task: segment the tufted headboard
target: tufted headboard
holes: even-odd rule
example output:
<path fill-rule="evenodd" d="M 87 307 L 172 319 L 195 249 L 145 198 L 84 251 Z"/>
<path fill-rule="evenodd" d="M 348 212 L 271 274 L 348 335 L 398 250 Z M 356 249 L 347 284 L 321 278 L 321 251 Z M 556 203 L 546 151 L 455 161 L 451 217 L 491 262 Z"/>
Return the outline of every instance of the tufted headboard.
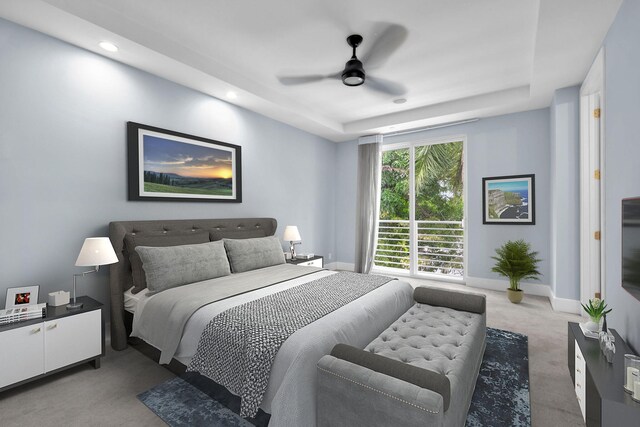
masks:
<path fill-rule="evenodd" d="M 184 235 L 191 231 L 208 230 L 210 235 L 210 240 L 219 240 L 223 238 L 245 238 L 256 237 L 256 232 L 262 235 L 269 236 L 274 235 L 277 227 L 277 221 L 272 218 L 236 218 L 231 219 L 162 220 L 128 221 L 118 221 L 109 223 L 109 237 L 120 262 L 110 265 L 110 284 L 111 346 L 116 350 L 124 350 L 127 346 L 127 335 L 124 318 L 124 292 L 132 286 L 132 275 L 130 262 L 125 247 L 124 241 L 127 234 L 143 235 Z"/>

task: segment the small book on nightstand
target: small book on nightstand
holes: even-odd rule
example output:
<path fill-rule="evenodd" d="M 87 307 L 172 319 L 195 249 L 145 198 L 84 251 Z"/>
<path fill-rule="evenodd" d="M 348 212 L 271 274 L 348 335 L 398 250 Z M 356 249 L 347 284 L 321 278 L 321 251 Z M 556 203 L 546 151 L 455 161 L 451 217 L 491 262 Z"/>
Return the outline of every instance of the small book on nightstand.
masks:
<path fill-rule="evenodd" d="M 23 307 L 19 307 L 0 310 L 0 325 L 45 317 L 46 302 L 40 304 L 36 304 Z"/>

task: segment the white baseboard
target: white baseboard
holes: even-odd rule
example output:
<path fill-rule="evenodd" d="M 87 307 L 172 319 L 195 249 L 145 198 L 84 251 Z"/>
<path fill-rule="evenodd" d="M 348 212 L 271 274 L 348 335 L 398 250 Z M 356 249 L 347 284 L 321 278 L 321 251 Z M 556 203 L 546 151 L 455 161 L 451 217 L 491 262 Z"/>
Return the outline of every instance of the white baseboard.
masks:
<path fill-rule="evenodd" d="M 330 267 L 326 266 L 326 268 L 334 270 L 353 271 L 355 271 L 355 264 L 353 263 L 335 262 L 335 263 L 327 264 L 332 266 Z"/>
<path fill-rule="evenodd" d="M 550 300 L 553 309 L 556 311 L 575 314 L 582 314 L 582 308 L 579 300 L 575 300 L 556 297 L 551 291 L 552 294 Z"/>
<path fill-rule="evenodd" d="M 554 311 L 576 314 L 581 314 L 581 309 L 580 301 L 556 297 L 549 285 L 536 283 L 521 283 L 520 287 L 527 294 L 547 297 Z M 466 277 L 466 285 L 471 287 L 501 291 L 506 291 L 510 283 L 505 280 L 491 279 L 472 277 Z"/>
<path fill-rule="evenodd" d="M 467 276 L 465 279 L 466 285 L 471 287 L 487 289 L 499 291 L 505 291 L 509 286 L 509 282 L 505 280 L 480 278 Z M 520 286 L 522 290 L 531 295 L 544 296 L 550 298 L 551 294 L 551 289 L 548 285 L 536 283 L 521 283 Z"/>
<path fill-rule="evenodd" d="M 326 263 L 324 264 L 324 268 L 330 270 L 337 270 L 337 265 L 340 263 L 336 262 L 332 262 L 330 263 Z"/>

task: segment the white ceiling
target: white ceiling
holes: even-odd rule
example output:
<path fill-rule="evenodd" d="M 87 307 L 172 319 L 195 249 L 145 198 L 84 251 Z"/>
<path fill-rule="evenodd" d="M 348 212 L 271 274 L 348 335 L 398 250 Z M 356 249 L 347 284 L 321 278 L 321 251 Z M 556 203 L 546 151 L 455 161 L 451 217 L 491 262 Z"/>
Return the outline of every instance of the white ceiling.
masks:
<path fill-rule="evenodd" d="M 230 89 L 239 94 L 233 103 L 334 141 L 343 141 L 367 134 L 397 131 L 448 122 L 540 108 L 549 106 L 554 90 L 582 82 L 622 1 L 618 0 L 401 0 L 268 0 L 3 0 L 0 4 L 0 16 L 87 49 L 222 99 Z M 345 38 L 355 32 L 365 37 L 357 55 L 364 58 L 383 23 L 404 25 L 409 36 L 383 66 L 367 74 L 405 84 L 407 103 L 393 104 L 397 96 L 385 95 L 362 86 L 346 87 L 338 80 L 329 80 L 298 86 L 283 86 L 276 76 L 337 73 L 352 54 Z M 113 41 L 121 50 L 111 54 L 96 46 L 102 40 Z"/>

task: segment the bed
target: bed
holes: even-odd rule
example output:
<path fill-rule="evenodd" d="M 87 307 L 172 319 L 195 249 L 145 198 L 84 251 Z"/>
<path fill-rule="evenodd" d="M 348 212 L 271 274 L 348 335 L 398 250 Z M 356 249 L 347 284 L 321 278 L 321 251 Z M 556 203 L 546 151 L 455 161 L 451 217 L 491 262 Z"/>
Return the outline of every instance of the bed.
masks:
<path fill-rule="evenodd" d="M 199 308 L 188 318 L 172 351 L 166 351 L 166 344 L 145 329 L 145 318 L 157 299 L 166 298 L 173 290 L 152 295 L 143 292 L 133 293 L 131 287 L 133 276 L 125 239 L 148 237 L 168 240 L 171 244 L 179 244 L 184 238 L 191 243 L 195 235 L 207 234 L 212 241 L 223 239 L 250 239 L 273 236 L 277 227 L 277 220 L 269 218 L 246 218 L 242 219 L 219 219 L 111 222 L 110 237 L 120 262 L 111 266 L 110 273 L 111 299 L 111 346 L 118 351 L 124 349 L 131 334 L 147 343 L 152 348 L 157 348 L 164 362 L 183 368 L 193 360 L 202 332 L 211 319 L 234 308 L 261 300 L 284 291 L 304 286 L 335 274 L 327 270 L 286 264 L 231 275 L 236 283 L 245 282 L 245 273 L 252 281 L 259 277 L 285 273 L 294 276 L 286 280 L 276 280 L 274 284 L 228 297 Z M 260 408 L 270 416 L 269 426 L 300 425 L 315 425 L 316 364 L 323 355 L 328 354 L 336 343 L 342 342 L 361 348 L 371 341 L 412 305 L 412 288 L 407 282 L 392 280 L 299 329 L 286 339 L 275 355 Z M 186 285 L 191 290 L 217 284 L 216 279 L 211 282 L 202 282 Z"/>

